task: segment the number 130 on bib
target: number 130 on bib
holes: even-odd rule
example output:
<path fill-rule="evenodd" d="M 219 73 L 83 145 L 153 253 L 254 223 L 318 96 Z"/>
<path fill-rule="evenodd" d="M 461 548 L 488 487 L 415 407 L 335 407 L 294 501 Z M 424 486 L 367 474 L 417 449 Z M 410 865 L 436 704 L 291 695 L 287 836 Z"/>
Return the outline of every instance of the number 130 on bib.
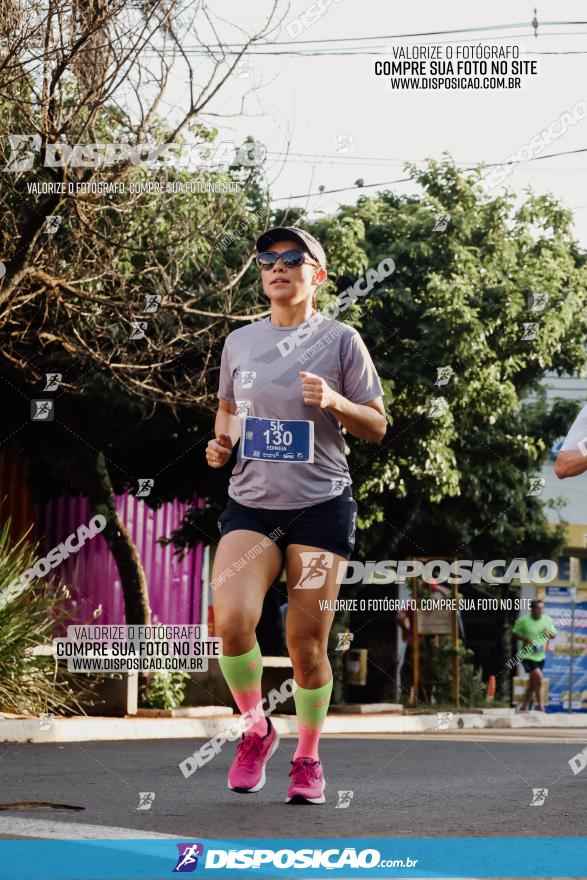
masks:
<path fill-rule="evenodd" d="M 294 420 L 272 419 L 253 417 L 245 417 L 243 421 L 241 438 L 242 442 L 242 457 L 246 459 L 281 462 L 298 462 L 313 463 L 314 457 L 314 422 L 310 420 Z"/>

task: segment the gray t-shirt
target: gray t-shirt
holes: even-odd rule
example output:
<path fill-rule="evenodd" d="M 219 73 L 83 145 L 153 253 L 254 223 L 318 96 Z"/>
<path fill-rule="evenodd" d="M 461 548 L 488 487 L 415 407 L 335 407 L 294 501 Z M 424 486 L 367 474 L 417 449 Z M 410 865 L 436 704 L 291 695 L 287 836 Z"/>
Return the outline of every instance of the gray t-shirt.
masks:
<path fill-rule="evenodd" d="M 287 461 L 260 461 L 242 458 L 242 439 L 238 446 L 237 459 L 229 484 L 229 495 L 244 506 L 273 509 L 293 509 L 316 505 L 342 493 L 352 483 L 345 455 L 345 444 L 339 421 L 329 410 L 308 406 L 303 402 L 301 371 L 311 372 L 324 378 L 328 385 L 353 403 L 363 404 L 383 395 L 383 389 L 370 355 L 358 332 L 352 327 L 333 319 L 323 318 L 308 339 L 296 345 L 294 332 L 307 324 L 287 328 L 275 327 L 269 317 L 236 329 L 227 336 L 222 353 L 218 399 L 237 403 L 237 414 L 273 419 L 310 420 L 314 423 L 314 463 Z"/>
<path fill-rule="evenodd" d="M 560 451 L 580 451 L 585 454 L 584 449 L 587 449 L 587 404 L 579 412 L 566 437 L 563 443 Z M 581 448 L 578 444 L 583 440 Z"/>

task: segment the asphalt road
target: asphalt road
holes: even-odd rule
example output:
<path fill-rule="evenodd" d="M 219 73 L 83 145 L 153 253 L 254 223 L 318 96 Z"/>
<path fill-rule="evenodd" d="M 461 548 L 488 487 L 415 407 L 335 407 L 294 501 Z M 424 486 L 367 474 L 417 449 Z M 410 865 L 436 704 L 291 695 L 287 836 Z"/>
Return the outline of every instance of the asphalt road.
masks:
<path fill-rule="evenodd" d="M 226 773 L 235 749 L 230 743 L 213 760 L 186 780 L 179 771 L 178 763 L 204 741 L 175 740 L 68 744 L 0 744 L 0 802 L 44 801 L 83 807 L 81 811 L 48 808 L 0 811 L 0 837 L 36 836 L 34 822 L 82 823 L 194 838 L 369 836 L 398 837 L 584 836 L 586 827 L 587 770 L 574 776 L 567 761 L 587 745 L 587 731 L 481 732 L 430 735 L 371 737 L 322 737 L 321 754 L 327 781 L 327 802 L 324 806 L 298 807 L 283 804 L 295 739 L 282 737 L 280 748 L 269 763 L 267 785 L 255 795 L 237 795 L 226 788 Z M 138 811 L 139 791 L 156 793 L 150 809 Z M 349 808 L 336 808 L 338 790 L 354 791 Z M 534 789 L 549 789 L 543 806 L 530 806 Z"/>

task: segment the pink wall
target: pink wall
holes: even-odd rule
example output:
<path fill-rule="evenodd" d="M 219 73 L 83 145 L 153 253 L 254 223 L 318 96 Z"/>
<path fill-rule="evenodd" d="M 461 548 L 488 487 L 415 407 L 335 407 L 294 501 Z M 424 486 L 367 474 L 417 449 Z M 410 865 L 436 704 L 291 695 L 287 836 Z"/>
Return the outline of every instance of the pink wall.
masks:
<path fill-rule="evenodd" d="M 162 547 L 156 540 L 162 537 L 169 537 L 173 529 L 178 526 L 189 505 L 175 501 L 166 503 L 155 512 L 134 495 L 126 494 L 117 497 L 117 509 L 140 555 L 146 574 L 151 606 L 153 623 L 200 623 L 201 599 L 201 582 L 203 543 L 186 552 L 182 562 L 175 556 L 173 546 Z M 124 624 L 124 602 L 117 569 L 103 535 L 99 534 L 86 542 L 79 552 L 72 555 L 53 571 L 70 588 L 71 596 L 67 603 L 74 621 L 80 623 L 92 623 L 94 610 L 101 605 L 103 612 L 94 620 L 104 624 Z M 37 515 L 37 532 L 43 540 L 39 553 L 46 552 L 64 540 L 92 518 L 89 505 L 84 497 L 64 497 L 45 506 Z M 204 506 L 201 498 L 198 505 Z"/>

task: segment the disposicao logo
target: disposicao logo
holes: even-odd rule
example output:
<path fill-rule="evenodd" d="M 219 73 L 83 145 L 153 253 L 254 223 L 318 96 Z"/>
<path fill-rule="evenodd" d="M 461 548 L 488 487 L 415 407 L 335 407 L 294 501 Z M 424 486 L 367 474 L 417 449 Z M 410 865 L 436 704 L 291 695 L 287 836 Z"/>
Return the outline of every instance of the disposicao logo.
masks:
<path fill-rule="evenodd" d="M 177 863 L 173 870 L 174 873 L 185 873 L 195 871 L 198 863 L 198 857 L 203 856 L 204 846 L 200 843 L 179 843 L 177 846 L 179 853 Z"/>

